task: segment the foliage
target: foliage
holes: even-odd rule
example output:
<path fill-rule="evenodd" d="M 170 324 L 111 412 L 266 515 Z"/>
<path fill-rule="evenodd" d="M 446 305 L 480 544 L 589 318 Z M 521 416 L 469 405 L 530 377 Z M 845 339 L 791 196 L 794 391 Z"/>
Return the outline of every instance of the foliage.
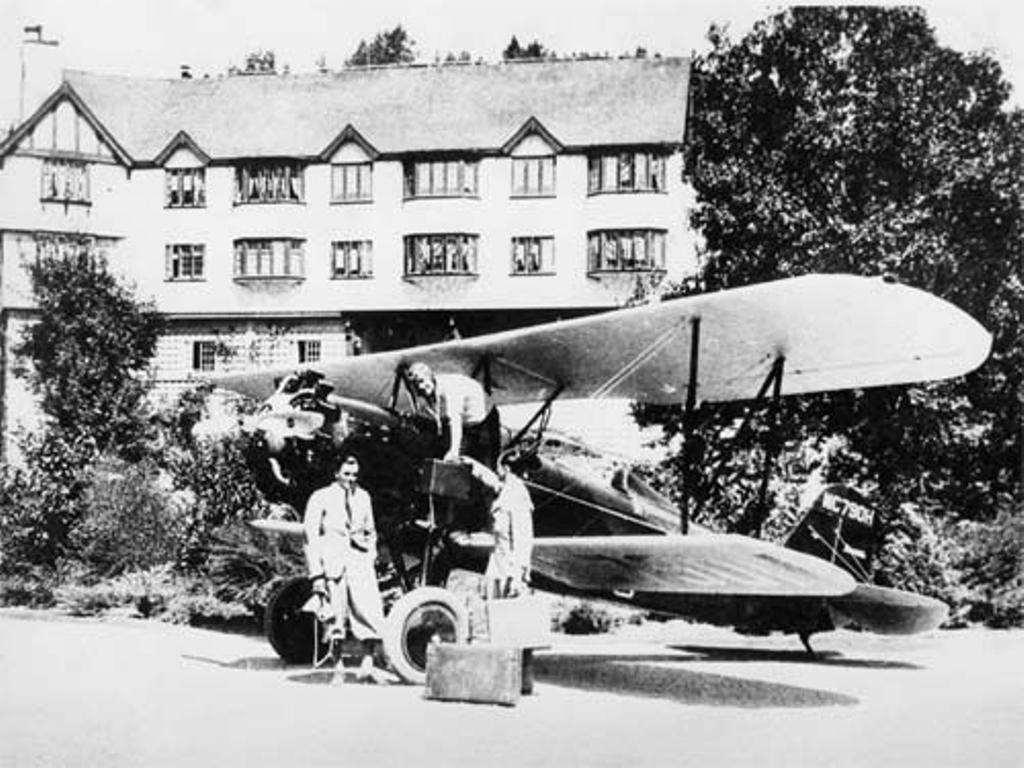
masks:
<path fill-rule="evenodd" d="M 54 590 L 56 585 L 52 573 L 44 569 L 37 568 L 33 569 L 24 569 L 21 573 L 6 575 L 0 574 L 0 606 L 21 606 L 33 608 L 47 608 L 55 605 Z"/>
<path fill-rule="evenodd" d="M 237 521 L 231 521 L 210 535 L 212 541 L 204 568 L 212 593 L 221 600 L 244 605 L 257 614 L 261 612 L 273 584 L 283 576 L 305 573 L 305 562 L 299 547 L 284 537 L 269 537 Z"/>
<path fill-rule="evenodd" d="M 253 624 L 253 614 L 246 605 L 218 598 L 203 580 L 175 573 L 168 565 L 150 569 L 127 572 L 119 576 L 90 583 L 71 583 L 58 587 L 54 593 L 57 607 L 75 616 L 98 616 L 117 611 L 130 611 L 139 617 L 152 617 L 173 623 L 207 626 L 211 625 L 249 627 Z"/>
<path fill-rule="evenodd" d="M 134 455 L 144 448 L 141 439 L 145 436 L 144 401 L 148 383 L 144 378 L 162 322 L 152 308 L 138 304 L 129 289 L 119 283 L 96 255 L 85 251 L 75 256 L 41 259 L 28 267 L 39 312 L 38 320 L 30 325 L 14 353 L 29 359 L 31 366 L 20 370 L 40 399 L 40 407 L 49 420 L 48 427 L 71 443 L 89 438 L 100 451 Z"/>
<path fill-rule="evenodd" d="M 553 52 L 549 51 L 535 39 L 525 47 L 521 45 L 515 36 L 512 36 L 510 42 L 503 52 L 502 56 L 504 60 L 529 59 L 542 59 L 553 55 Z"/>
<path fill-rule="evenodd" d="M 895 538 L 888 546 L 909 558 L 903 570 L 883 557 L 882 568 L 896 584 L 944 594 L 955 571 L 951 554 L 938 555 L 950 528 L 939 519 L 991 521 L 1002 498 L 1020 493 L 1021 418 L 1024 393 L 1024 173 L 1024 115 L 1006 107 L 1009 88 L 996 63 L 985 54 L 962 54 L 940 46 L 919 8 L 811 7 L 790 9 L 756 24 L 752 32 L 734 44 L 717 26 L 710 29 L 711 52 L 695 61 L 686 166 L 698 199 L 690 221 L 705 237 L 702 285 L 712 290 L 812 272 L 888 274 L 957 303 L 994 333 L 992 356 L 978 372 L 954 381 L 828 394 L 787 401 L 779 420 L 783 465 L 799 446 L 835 438 L 839 441 L 824 470 L 826 480 L 849 482 L 866 492 Z M 679 494 L 685 483 L 698 497 L 712 495 L 709 473 L 723 436 L 734 432 L 741 410 L 733 405 L 706 409 L 685 442 L 680 409 L 637 407 L 641 422 L 664 424 L 666 440 L 683 448 L 665 466 L 665 485 Z M 752 468 L 762 451 L 770 414 L 759 414 L 726 467 L 723 477 L 742 478 L 745 498 L 733 501 L 748 511 Z M 733 514 L 724 525 L 757 532 L 763 521 L 759 514 Z M 899 505 L 912 503 L 924 528 L 904 531 Z M 936 545 L 929 550 L 919 533 L 933 529 Z M 926 561 L 939 556 L 938 572 Z"/>
<path fill-rule="evenodd" d="M 88 484 L 82 498 L 84 515 L 70 534 L 70 547 L 75 559 L 86 565 L 91 571 L 112 576 L 127 570 L 137 570 L 175 561 L 181 547 L 184 530 L 184 511 L 168 493 L 167 483 L 161 483 L 158 470 L 151 460 L 129 465 L 123 461 L 109 460 L 95 463 L 89 470 Z"/>
<path fill-rule="evenodd" d="M 415 60 L 415 42 L 400 24 L 390 31 L 386 30 L 379 32 L 372 41 L 361 40 L 356 50 L 349 59 L 345 62 L 347 66 L 382 65 L 387 64 L 407 64 Z"/>
<path fill-rule="evenodd" d="M 970 592 L 967 599 L 970 605 L 969 618 L 996 627 L 1024 625 L 1024 511 L 1021 504 L 1006 500 L 995 520 L 990 523 L 964 523 L 959 539 L 963 542 L 963 553 L 959 564 L 964 574 L 964 581 Z"/>
<path fill-rule="evenodd" d="M 276 58 L 274 51 L 269 49 L 258 49 L 248 53 L 245 57 L 243 67 L 231 66 L 228 70 L 229 76 L 245 75 L 268 74 L 277 74 Z"/>
<path fill-rule="evenodd" d="M 23 445 L 26 465 L 22 467 L 3 466 L 0 478 L 0 550 L 3 554 L 0 572 L 13 574 L 37 567 L 54 568 L 68 553 L 69 536 L 84 514 L 82 496 L 88 484 L 86 468 L 96 455 L 95 444 L 88 438 L 77 435 L 71 439 L 59 433 L 45 433 L 40 436 L 28 436 Z"/>
<path fill-rule="evenodd" d="M 617 624 L 616 618 L 607 610 L 587 602 L 582 601 L 573 604 L 553 617 L 553 631 L 571 635 L 602 634 L 611 631 Z"/>

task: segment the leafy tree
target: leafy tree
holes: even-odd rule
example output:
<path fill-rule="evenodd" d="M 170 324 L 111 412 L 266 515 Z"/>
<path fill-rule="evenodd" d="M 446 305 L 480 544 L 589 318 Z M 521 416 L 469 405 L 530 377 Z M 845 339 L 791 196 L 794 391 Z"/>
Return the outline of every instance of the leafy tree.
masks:
<path fill-rule="evenodd" d="M 415 42 L 400 24 L 391 30 L 379 32 L 370 43 L 363 39 L 350 58 L 346 60 L 346 66 L 352 66 L 391 64 L 404 64 L 413 62 L 415 58 L 414 48 Z"/>
<path fill-rule="evenodd" d="M 228 74 L 232 76 L 267 74 L 277 74 L 276 57 L 274 51 L 269 49 L 257 49 L 246 54 L 242 68 L 232 65 L 228 70 Z M 287 64 L 284 69 L 287 73 Z"/>
<path fill-rule="evenodd" d="M 549 51 L 535 39 L 525 47 L 521 46 L 517 38 L 513 36 L 510 41 L 509 45 L 505 48 L 502 55 L 504 60 L 527 59 L 540 59 L 553 55 L 553 52 Z"/>
<path fill-rule="evenodd" d="M 19 369 L 39 397 L 41 409 L 48 418 L 47 428 L 70 442 L 89 440 L 97 452 L 126 453 L 138 450 L 146 429 L 144 398 L 148 384 L 145 376 L 162 323 L 155 311 L 136 302 L 129 289 L 119 283 L 95 255 L 84 250 L 75 256 L 40 260 L 29 268 L 40 317 L 28 327 L 15 353 L 28 359 L 32 365 Z"/>
<path fill-rule="evenodd" d="M 687 170 L 698 197 L 691 224 L 705 236 L 704 288 L 713 290 L 810 272 L 884 273 L 944 297 L 969 312 L 994 333 L 993 354 L 980 371 L 954 381 L 823 395 L 786 402 L 780 432 L 788 447 L 841 437 L 841 447 L 815 466 L 830 479 L 853 480 L 867 490 L 891 523 L 900 520 L 899 503 L 908 501 L 927 514 L 990 520 L 1020 492 L 1021 418 L 1024 393 L 1024 231 L 1024 115 L 1006 107 L 1010 88 L 996 63 L 985 54 L 962 54 L 939 45 L 922 11 L 911 8 L 793 8 L 757 23 L 752 32 L 734 44 L 718 26 L 710 29 L 711 52 L 694 62 L 694 103 L 688 133 Z M 709 409 L 684 452 L 669 461 L 668 483 L 678 488 L 687 471 L 698 496 L 711 493 L 707 468 L 716 460 L 723 430 L 735 430 L 738 408 Z M 743 439 L 722 477 L 748 480 L 742 506 L 749 512 L 757 486 L 746 465 L 762 454 L 756 438 L 766 421 L 755 419 L 751 438 Z M 641 422 L 664 424 L 668 437 L 683 431 L 679 410 L 639 407 Z M 729 525 L 759 529 L 758 514 L 741 515 L 717 508 Z"/>

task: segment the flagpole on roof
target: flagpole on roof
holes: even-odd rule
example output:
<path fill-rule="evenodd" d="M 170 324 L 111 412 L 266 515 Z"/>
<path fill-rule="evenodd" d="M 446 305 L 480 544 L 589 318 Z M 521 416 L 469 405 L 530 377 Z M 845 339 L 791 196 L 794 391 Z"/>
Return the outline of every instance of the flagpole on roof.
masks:
<path fill-rule="evenodd" d="M 48 40 L 43 38 L 43 26 L 39 24 L 23 26 L 23 33 L 27 35 L 35 35 L 35 37 L 27 37 L 22 39 L 20 47 L 20 66 L 19 113 L 19 124 L 25 120 L 25 88 L 27 68 L 26 63 L 26 45 L 58 46 L 60 41 L 53 39 Z"/>

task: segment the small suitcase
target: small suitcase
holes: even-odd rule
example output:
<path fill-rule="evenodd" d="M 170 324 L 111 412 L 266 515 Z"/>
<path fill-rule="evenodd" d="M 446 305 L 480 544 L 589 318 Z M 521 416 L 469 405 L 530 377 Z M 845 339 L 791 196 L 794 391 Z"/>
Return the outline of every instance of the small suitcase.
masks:
<path fill-rule="evenodd" d="M 498 704 L 512 707 L 517 703 L 522 691 L 523 653 L 521 648 L 486 644 L 472 645 L 441 643 L 431 643 L 427 650 L 426 685 L 425 698 L 446 701 L 461 701 Z"/>
<path fill-rule="evenodd" d="M 465 464 L 457 462 L 446 462 L 438 460 L 426 460 L 420 469 L 418 487 L 418 491 L 442 498 L 465 501 L 472 497 L 474 488 L 474 482 L 470 468 Z"/>

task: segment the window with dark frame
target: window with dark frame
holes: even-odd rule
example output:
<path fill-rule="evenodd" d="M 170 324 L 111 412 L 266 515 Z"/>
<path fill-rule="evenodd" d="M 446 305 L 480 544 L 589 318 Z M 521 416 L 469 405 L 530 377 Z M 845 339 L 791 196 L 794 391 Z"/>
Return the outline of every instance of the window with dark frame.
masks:
<path fill-rule="evenodd" d="M 298 363 L 303 364 L 316 363 L 321 361 L 321 341 L 312 339 L 301 339 L 297 341 Z"/>
<path fill-rule="evenodd" d="M 478 235 L 474 234 L 460 233 L 446 233 L 442 234 L 417 234 L 404 236 L 405 276 L 444 275 L 477 275 Z"/>
<path fill-rule="evenodd" d="M 291 161 L 273 161 L 269 162 L 256 162 L 235 166 L 235 204 L 276 203 L 295 203 L 304 201 L 304 180 L 302 164 Z"/>
<path fill-rule="evenodd" d="M 512 253 L 511 274 L 516 275 L 541 274 L 550 274 L 555 271 L 554 262 L 554 236 L 522 236 L 512 238 Z"/>
<path fill-rule="evenodd" d="M 372 201 L 372 163 L 345 163 L 331 165 L 331 202 L 367 202 Z"/>
<path fill-rule="evenodd" d="M 432 197 L 475 197 L 478 193 L 479 162 L 475 160 L 436 160 L 407 162 L 404 167 L 405 191 L 405 198 Z"/>
<path fill-rule="evenodd" d="M 588 267 L 590 272 L 636 271 L 665 270 L 665 251 L 666 229 L 608 229 L 588 231 Z"/>
<path fill-rule="evenodd" d="M 204 279 L 204 265 L 205 246 L 201 244 L 168 244 L 165 250 L 165 278 L 169 281 L 195 281 Z"/>
<path fill-rule="evenodd" d="M 284 278 L 305 279 L 304 241 L 300 239 L 279 239 L 242 239 L 234 241 L 234 279 Z"/>
<path fill-rule="evenodd" d="M 650 151 L 629 151 L 611 154 L 593 155 L 588 158 L 588 194 L 635 192 L 666 192 L 666 163 L 664 154 Z"/>
<path fill-rule="evenodd" d="M 205 168 L 186 168 L 184 169 L 166 169 L 165 174 L 165 206 L 172 208 L 204 207 L 206 203 L 205 184 Z"/>
<path fill-rule="evenodd" d="M 373 274 L 373 257 L 372 240 L 352 240 L 350 241 L 336 241 L 332 243 L 331 272 L 332 279 L 345 279 L 370 278 Z"/>
<path fill-rule="evenodd" d="M 80 161 L 47 158 L 42 161 L 41 178 L 41 200 L 45 202 L 80 203 L 90 203 L 90 191 L 88 165 Z"/>
<path fill-rule="evenodd" d="M 555 194 L 555 158 L 550 155 L 540 157 L 518 157 L 512 159 L 512 177 L 511 192 L 512 196 L 526 197 L 533 196 L 551 196 Z"/>
<path fill-rule="evenodd" d="M 213 341 L 194 341 L 192 344 L 192 370 L 202 372 L 211 372 L 215 370 L 216 350 L 216 343 Z"/>

